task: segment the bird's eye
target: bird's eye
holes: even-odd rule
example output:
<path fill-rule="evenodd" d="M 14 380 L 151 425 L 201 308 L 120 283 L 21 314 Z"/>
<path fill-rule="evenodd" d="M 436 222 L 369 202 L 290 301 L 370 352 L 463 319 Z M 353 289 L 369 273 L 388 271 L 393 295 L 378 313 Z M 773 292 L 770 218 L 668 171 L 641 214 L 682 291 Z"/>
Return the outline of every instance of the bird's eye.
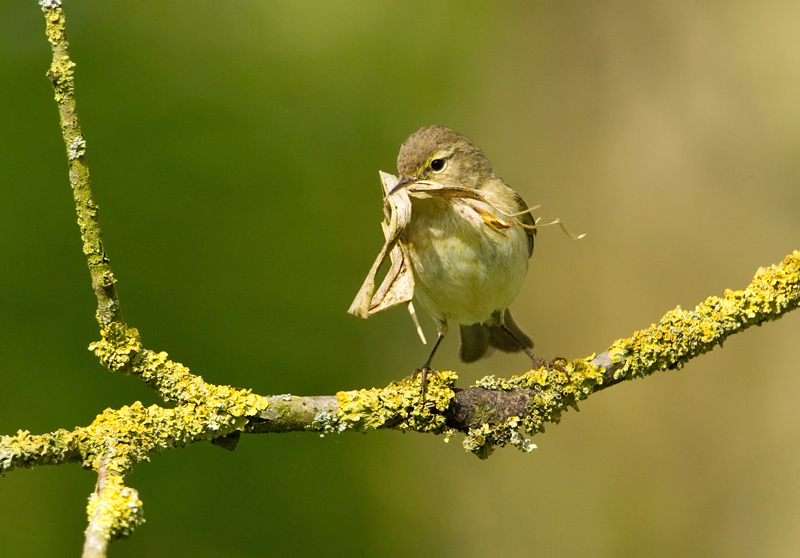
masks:
<path fill-rule="evenodd" d="M 443 170 L 445 166 L 445 160 L 440 158 L 436 158 L 438 159 L 433 159 L 430 164 L 430 168 L 435 172 L 439 172 Z"/>

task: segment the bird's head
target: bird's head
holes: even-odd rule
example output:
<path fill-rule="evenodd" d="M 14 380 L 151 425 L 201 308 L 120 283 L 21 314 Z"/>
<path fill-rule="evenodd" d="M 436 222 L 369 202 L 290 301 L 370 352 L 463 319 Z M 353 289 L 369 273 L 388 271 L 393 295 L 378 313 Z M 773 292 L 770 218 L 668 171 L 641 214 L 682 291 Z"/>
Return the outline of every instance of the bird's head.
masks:
<path fill-rule="evenodd" d="M 397 168 L 399 176 L 399 182 L 395 190 L 420 181 L 434 182 L 446 186 L 457 186 L 477 189 L 495 177 L 491 164 L 477 145 L 464 136 L 444 126 L 434 125 L 419 129 L 408 137 L 401 147 L 397 161 Z"/>

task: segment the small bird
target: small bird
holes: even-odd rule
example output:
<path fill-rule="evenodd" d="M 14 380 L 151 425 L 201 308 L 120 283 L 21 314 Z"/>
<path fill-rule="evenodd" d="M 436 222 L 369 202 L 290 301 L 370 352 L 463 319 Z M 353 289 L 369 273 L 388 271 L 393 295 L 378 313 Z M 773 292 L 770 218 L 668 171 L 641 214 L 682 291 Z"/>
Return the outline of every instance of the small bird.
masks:
<path fill-rule="evenodd" d="M 423 394 L 433 358 L 451 323 L 460 325 L 460 358 L 466 362 L 472 362 L 490 354 L 494 348 L 506 352 L 524 351 L 536 367 L 550 364 L 534 355 L 532 341 L 514 321 L 508 308 L 521 289 L 528 270 L 528 261 L 533 251 L 536 225 L 523 199 L 499 177 L 480 148 L 469 139 L 444 126 L 435 125 L 418 129 L 401 146 L 397 161 L 399 180 L 392 193 L 404 187 L 410 190 L 426 186 L 441 188 L 438 194 L 432 189 L 430 197 L 411 197 L 412 210 L 410 221 L 400 236 L 407 247 L 415 286 L 414 294 L 437 323 L 438 337 L 428 358 L 416 374 L 421 374 Z"/>

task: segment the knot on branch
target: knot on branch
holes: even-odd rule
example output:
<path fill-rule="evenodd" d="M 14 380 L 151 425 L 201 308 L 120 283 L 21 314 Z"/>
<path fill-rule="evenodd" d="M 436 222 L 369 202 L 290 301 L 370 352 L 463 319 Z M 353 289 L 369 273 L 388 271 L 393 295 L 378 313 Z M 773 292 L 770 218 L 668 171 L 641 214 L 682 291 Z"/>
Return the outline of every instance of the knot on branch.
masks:
<path fill-rule="evenodd" d="M 102 339 L 89 345 L 89 350 L 93 351 L 103 365 L 111 371 L 126 371 L 130 368 L 131 360 L 142 350 L 142 345 L 138 330 L 121 323 L 114 322 L 103 327 L 101 331 Z"/>
<path fill-rule="evenodd" d="M 570 407 L 577 409 L 577 402 L 587 397 L 606 381 L 606 369 L 593 363 L 594 355 L 583 359 L 576 359 L 566 364 L 566 372 L 543 368 L 506 379 L 490 376 L 480 379 L 473 387 L 457 391 L 446 413 L 448 426 L 467 433 L 463 444 L 465 449 L 482 459 L 488 458 L 494 451 L 495 447 L 503 447 L 509 444 L 527 453 L 536 447 L 525 435 L 532 436 L 543 431 L 545 422 L 559 422 L 562 412 Z"/>
<path fill-rule="evenodd" d="M 492 455 L 496 447 L 511 445 L 524 452 L 529 452 L 537 447 L 527 437 L 543 432 L 545 423 L 559 423 L 562 413 L 569 408 L 578 409 L 577 403 L 609 383 L 609 369 L 596 363 L 595 354 L 582 359 L 576 359 L 566 364 L 565 371 L 543 368 L 528 371 L 524 374 L 506 379 L 488 376 L 478 380 L 474 386 L 457 392 L 448 411 L 448 426 L 467 432 L 462 446 L 482 460 Z"/>

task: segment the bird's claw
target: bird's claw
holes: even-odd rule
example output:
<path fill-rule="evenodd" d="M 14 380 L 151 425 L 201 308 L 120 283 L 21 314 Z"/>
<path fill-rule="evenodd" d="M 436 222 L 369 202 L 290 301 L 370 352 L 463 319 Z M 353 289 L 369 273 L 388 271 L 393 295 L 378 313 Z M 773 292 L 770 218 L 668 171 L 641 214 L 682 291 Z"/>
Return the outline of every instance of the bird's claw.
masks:
<path fill-rule="evenodd" d="M 424 367 L 415 370 L 408 379 L 414 380 L 421 375 L 421 379 L 420 383 L 421 387 L 421 393 L 422 403 L 425 404 L 425 398 L 427 383 L 427 378 L 429 374 L 434 375 L 438 378 L 440 378 L 439 372 L 437 370 L 433 369 L 426 365 L 422 366 Z"/>
<path fill-rule="evenodd" d="M 532 358 L 533 369 L 545 368 L 551 370 L 556 370 L 567 375 L 568 379 L 571 379 L 569 372 L 564 368 L 568 361 L 563 357 L 558 356 L 551 361 L 537 357 Z"/>

